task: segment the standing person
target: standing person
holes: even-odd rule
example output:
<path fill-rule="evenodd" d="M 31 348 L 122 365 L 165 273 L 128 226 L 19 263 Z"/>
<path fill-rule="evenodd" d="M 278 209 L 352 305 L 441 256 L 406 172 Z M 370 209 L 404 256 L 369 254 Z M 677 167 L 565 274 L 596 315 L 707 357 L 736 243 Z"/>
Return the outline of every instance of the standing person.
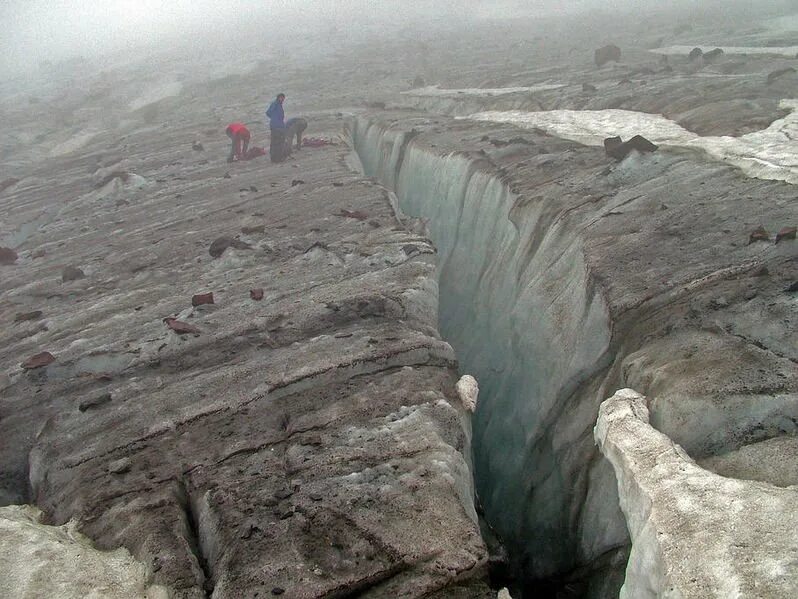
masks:
<path fill-rule="evenodd" d="M 285 122 L 283 105 L 286 95 L 280 92 L 266 110 L 266 115 L 269 119 L 270 131 L 270 156 L 272 162 L 281 162 L 285 157 Z"/>
<path fill-rule="evenodd" d="M 246 126 L 241 123 L 236 122 L 230 124 L 226 129 L 226 134 L 232 141 L 230 153 L 228 157 L 228 162 L 242 160 L 246 155 L 250 139 L 250 133 Z"/>

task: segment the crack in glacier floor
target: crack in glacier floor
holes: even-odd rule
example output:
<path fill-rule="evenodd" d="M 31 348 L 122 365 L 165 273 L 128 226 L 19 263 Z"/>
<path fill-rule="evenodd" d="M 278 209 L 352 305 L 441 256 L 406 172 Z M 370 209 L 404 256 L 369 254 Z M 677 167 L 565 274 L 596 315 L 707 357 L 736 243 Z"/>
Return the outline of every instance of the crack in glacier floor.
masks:
<path fill-rule="evenodd" d="M 798 136 L 798 99 L 781 100 L 780 107 L 791 111 L 787 116 L 772 123 L 768 128 L 738 137 L 724 136 L 702 136 L 687 130 L 677 123 L 661 115 L 618 109 L 594 110 L 509 111 L 489 111 L 476 113 L 464 118 L 473 120 L 512 124 L 525 128 L 538 128 L 554 136 L 591 146 L 601 146 L 606 137 L 617 136 L 627 139 L 635 135 L 642 135 L 657 144 L 666 147 L 698 149 L 714 159 L 739 167 L 748 177 L 784 181 L 791 184 L 798 184 L 798 147 L 794 141 Z"/>

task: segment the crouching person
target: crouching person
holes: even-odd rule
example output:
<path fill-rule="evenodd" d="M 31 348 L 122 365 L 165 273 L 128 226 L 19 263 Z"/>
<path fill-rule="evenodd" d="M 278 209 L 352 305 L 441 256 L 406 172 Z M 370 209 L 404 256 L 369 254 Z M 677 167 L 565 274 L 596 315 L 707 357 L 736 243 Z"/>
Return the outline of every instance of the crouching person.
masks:
<path fill-rule="evenodd" d="M 294 137 L 296 138 L 296 148 L 298 151 L 301 147 L 302 141 L 302 136 L 307 127 L 307 120 L 300 117 L 295 117 L 286 121 L 286 136 L 287 146 L 290 154 L 290 150 Z"/>
<path fill-rule="evenodd" d="M 241 123 L 233 123 L 227 126 L 226 133 L 231 140 L 231 148 L 227 161 L 230 162 L 241 160 L 246 156 L 250 140 L 250 131 Z"/>

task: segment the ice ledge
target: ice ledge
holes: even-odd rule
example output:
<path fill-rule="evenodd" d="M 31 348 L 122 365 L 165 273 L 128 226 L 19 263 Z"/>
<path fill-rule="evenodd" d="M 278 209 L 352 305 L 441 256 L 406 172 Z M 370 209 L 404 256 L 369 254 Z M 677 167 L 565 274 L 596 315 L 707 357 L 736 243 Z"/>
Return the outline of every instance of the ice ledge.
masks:
<path fill-rule="evenodd" d="M 632 549 L 620 598 L 643 599 L 654 597 L 683 598 L 731 598 L 740 597 L 777 598 L 798 596 L 798 540 L 794 534 L 798 524 L 798 486 L 781 488 L 765 483 L 724 478 L 701 468 L 680 447 L 650 425 L 646 398 L 631 389 L 623 389 L 602 403 L 593 435 L 599 448 L 613 466 L 617 479 L 621 505 L 632 540 Z"/>

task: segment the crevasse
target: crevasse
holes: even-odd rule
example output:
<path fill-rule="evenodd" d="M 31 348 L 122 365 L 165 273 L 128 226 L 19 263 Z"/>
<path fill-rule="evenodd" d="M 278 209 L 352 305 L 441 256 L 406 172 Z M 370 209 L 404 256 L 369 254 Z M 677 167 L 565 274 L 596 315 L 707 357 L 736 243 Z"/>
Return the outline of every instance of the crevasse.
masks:
<path fill-rule="evenodd" d="M 499 176 L 461 154 L 438 155 L 411 141 L 414 135 L 389 129 L 386 125 L 362 118 L 351 123 L 351 138 L 365 171 L 396 193 L 402 213 L 425 220 L 437 249 L 440 294 L 439 327 L 444 337 L 455 347 L 463 371 L 479 379 L 480 397 L 473 424 L 476 489 L 488 522 L 498 533 L 526 578 L 544 578 L 566 572 L 626 543 L 626 536 L 611 471 L 595 455 L 588 435 L 595 415 L 587 408 L 561 419 L 559 415 L 575 406 L 569 400 L 593 372 L 604 367 L 610 340 L 610 325 L 606 303 L 590 280 L 578 236 L 569 234 L 557 212 L 540 203 L 517 218 L 517 198 Z"/>

